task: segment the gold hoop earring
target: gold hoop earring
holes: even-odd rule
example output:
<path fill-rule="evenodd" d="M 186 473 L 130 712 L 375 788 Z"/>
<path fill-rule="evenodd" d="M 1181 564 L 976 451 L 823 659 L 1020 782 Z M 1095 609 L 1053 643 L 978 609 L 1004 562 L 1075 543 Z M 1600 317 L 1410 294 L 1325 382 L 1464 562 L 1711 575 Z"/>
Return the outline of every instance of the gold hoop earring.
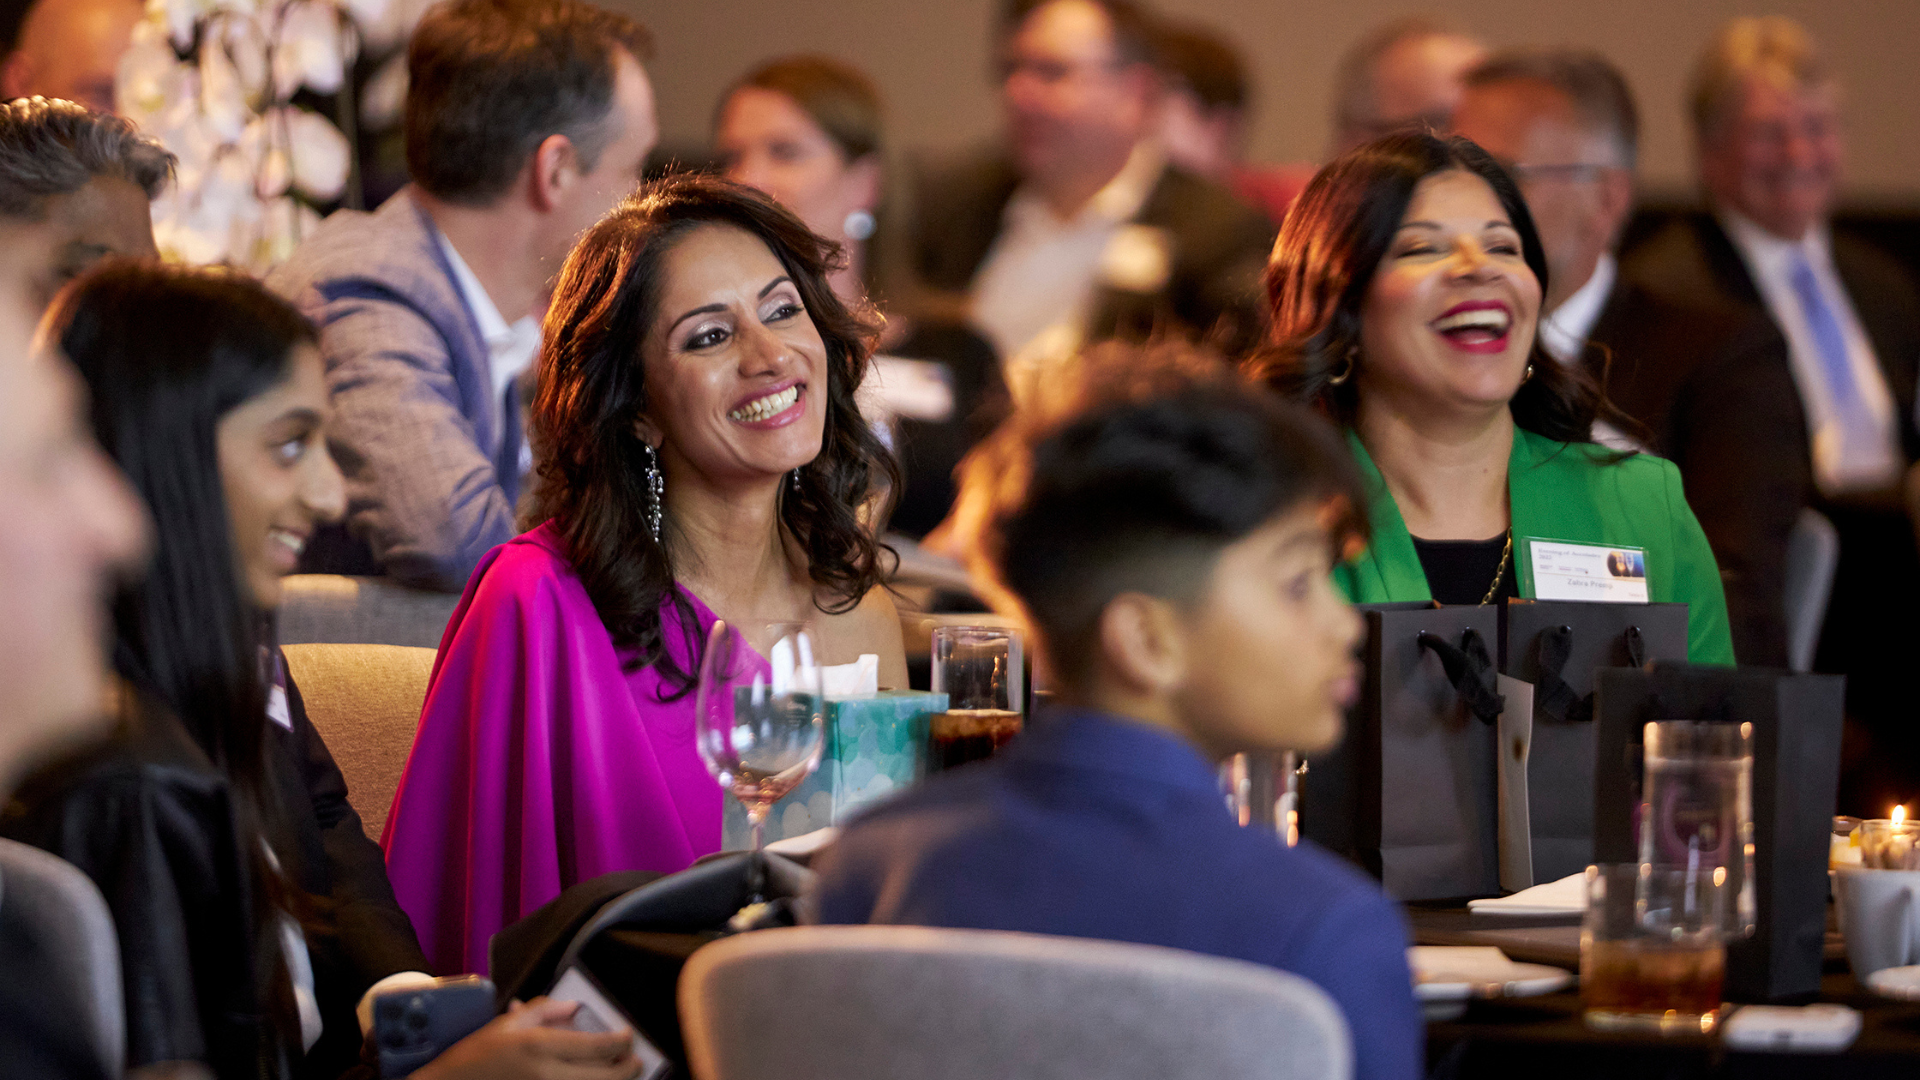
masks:
<path fill-rule="evenodd" d="M 1354 371 L 1355 357 L 1357 350 L 1357 346 L 1349 350 L 1337 372 L 1328 378 L 1328 384 L 1332 386 L 1339 386 L 1345 384 L 1351 377 Z"/>

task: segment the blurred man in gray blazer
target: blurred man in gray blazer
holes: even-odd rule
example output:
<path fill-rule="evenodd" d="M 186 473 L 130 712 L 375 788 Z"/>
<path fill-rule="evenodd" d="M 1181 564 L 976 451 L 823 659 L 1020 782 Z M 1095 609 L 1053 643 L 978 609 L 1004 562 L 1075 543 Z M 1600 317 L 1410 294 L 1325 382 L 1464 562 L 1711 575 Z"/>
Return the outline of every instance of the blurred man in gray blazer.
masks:
<path fill-rule="evenodd" d="M 371 214 L 337 212 L 268 281 L 318 323 L 336 414 L 333 449 L 348 483 L 349 509 L 345 524 L 313 538 L 301 566 L 309 571 L 389 575 L 411 586 L 458 592 L 483 554 L 515 535 L 514 507 L 529 458 L 521 433 L 522 383 L 541 342 L 537 314 L 574 238 L 636 185 L 658 133 L 651 88 L 640 62 L 649 52 L 648 34 L 636 22 L 577 0 L 450 0 L 428 11 L 410 42 L 406 150 L 413 183 Z"/>

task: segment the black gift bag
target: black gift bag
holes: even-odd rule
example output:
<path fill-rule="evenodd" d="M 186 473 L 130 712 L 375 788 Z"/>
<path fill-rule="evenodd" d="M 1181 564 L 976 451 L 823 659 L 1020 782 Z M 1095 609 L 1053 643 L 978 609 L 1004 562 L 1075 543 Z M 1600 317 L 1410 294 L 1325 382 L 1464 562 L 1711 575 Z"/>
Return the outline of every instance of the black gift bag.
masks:
<path fill-rule="evenodd" d="M 1595 742 L 1592 720 L 1594 674 L 1603 667 L 1642 667 L 1650 661 L 1686 661 L 1688 608 L 1685 603 L 1630 604 L 1565 601 L 1511 602 L 1506 607 L 1502 672 L 1534 686 L 1530 749 L 1525 772 L 1532 880 L 1509 885 L 1550 882 L 1581 871 L 1593 861 Z"/>
<path fill-rule="evenodd" d="M 1598 766 L 1595 785 L 1595 857 L 1599 862 L 1635 862 L 1639 856 L 1637 830 L 1644 724 L 1667 719 L 1752 724 L 1754 825 L 1757 925 L 1754 937 L 1729 944 L 1725 996 L 1735 1002 L 1775 1001 L 1813 995 L 1819 991 L 1828 889 L 1827 868 L 1837 789 L 1845 677 L 1795 674 L 1769 669 L 1739 669 L 1659 663 L 1648 669 L 1602 669 L 1596 679 L 1595 719 Z"/>
<path fill-rule="evenodd" d="M 1424 603 L 1361 605 L 1367 623 L 1366 668 L 1360 699 L 1348 716 L 1345 736 L 1337 748 L 1312 756 L 1300 784 L 1301 834 L 1356 861 L 1380 878 L 1386 893 L 1402 901 L 1493 895 L 1499 891 L 1496 797 L 1495 723 L 1501 707 L 1491 650 L 1497 643 L 1498 608 L 1490 606 L 1435 607 Z"/>

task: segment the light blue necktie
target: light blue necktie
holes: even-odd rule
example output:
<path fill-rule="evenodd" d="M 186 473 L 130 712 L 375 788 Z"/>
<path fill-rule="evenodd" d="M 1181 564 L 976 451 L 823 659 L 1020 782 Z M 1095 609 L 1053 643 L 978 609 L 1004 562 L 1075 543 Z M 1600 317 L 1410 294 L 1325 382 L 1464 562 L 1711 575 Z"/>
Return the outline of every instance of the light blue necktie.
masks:
<path fill-rule="evenodd" d="M 1876 424 L 1857 384 L 1840 322 L 1811 266 L 1801 251 L 1795 250 L 1791 257 L 1790 278 L 1807 325 L 1818 351 L 1832 407 L 1838 418 L 1842 442 L 1850 447 L 1872 437 Z"/>

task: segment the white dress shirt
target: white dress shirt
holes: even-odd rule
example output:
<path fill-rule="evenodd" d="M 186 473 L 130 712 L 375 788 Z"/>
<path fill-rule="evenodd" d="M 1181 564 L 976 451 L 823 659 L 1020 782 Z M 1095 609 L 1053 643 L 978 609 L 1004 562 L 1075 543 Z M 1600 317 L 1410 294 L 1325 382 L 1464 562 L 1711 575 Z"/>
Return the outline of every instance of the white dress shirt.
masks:
<path fill-rule="evenodd" d="M 445 235 L 436 230 L 436 236 L 451 267 L 462 298 L 474 315 L 489 355 L 489 368 L 493 386 L 492 400 L 499 423 L 495 428 L 503 440 L 508 419 L 505 415 L 506 392 L 530 367 L 541 343 L 540 323 L 530 314 L 509 325 L 478 279 Z M 530 456 L 523 439 L 521 468 L 526 468 Z M 486 448 L 490 454 L 498 454 L 501 445 Z"/>
<path fill-rule="evenodd" d="M 1073 216 L 1063 219 L 1034 191 L 1024 184 L 1014 193 L 1003 212 L 1001 229 L 973 281 L 970 297 L 973 323 L 1006 360 L 1047 331 L 1064 326 L 1078 331 L 1088 319 L 1108 247 L 1144 205 L 1164 170 L 1164 156 L 1149 141 L 1137 145 L 1122 169 Z"/>
<path fill-rule="evenodd" d="M 1602 253 L 1587 281 L 1540 322 L 1539 337 L 1542 347 L 1560 363 L 1568 365 L 1577 363 L 1618 279 L 1617 261 L 1611 253 Z M 1592 441 L 1622 452 L 1643 451 L 1647 448 L 1603 420 L 1596 420 L 1591 433 Z"/>
<path fill-rule="evenodd" d="M 1895 405 L 1876 356 L 1832 261 L 1830 234 L 1824 224 L 1811 229 L 1799 242 L 1783 240 L 1736 213 L 1722 209 L 1719 218 L 1753 278 L 1767 310 L 1787 340 L 1791 369 L 1808 423 L 1816 482 L 1827 495 L 1886 486 L 1898 479 L 1904 463 L 1900 447 Z M 1874 430 L 1842 433 L 1819 349 L 1790 277 L 1794 254 L 1804 256 L 1841 329 L 1855 386 Z"/>
<path fill-rule="evenodd" d="M 1542 320 L 1539 332 L 1541 343 L 1548 353 L 1563 363 L 1572 363 L 1580 357 L 1589 336 L 1611 294 L 1618 275 L 1617 262 L 1611 253 L 1602 253 L 1591 276 L 1585 283 Z"/>

